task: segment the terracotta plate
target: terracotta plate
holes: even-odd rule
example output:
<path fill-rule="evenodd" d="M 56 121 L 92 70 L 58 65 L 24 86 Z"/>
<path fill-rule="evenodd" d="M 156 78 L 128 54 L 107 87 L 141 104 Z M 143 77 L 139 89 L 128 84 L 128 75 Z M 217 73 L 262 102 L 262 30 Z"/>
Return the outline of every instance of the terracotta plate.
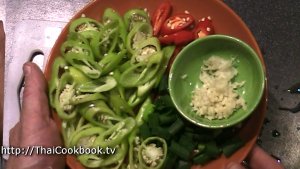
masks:
<path fill-rule="evenodd" d="M 217 34 L 223 34 L 236 37 L 248 43 L 257 53 L 260 57 L 261 61 L 265 66 L 262 55 L 254 37 L 245 24 L 234 12 L 221 1 L 217 0 L 173 0 L 171 2 L 173 6 L 173 13 L 188 11 L 196 18 L 202 19 L 200 18 L 207 16 L 212 16 L 214 26 Z M 241 162 L 247 155 L 255 143 L 258 135 L 262 126 L 266 110 L 267 92 L 267 88 L 265 88 L 264 94 L 260 103 L 256 110 L 249 119 L 246 120 L 239 133 L 242 138 L 246 141 L 246 145 L 239 150 L 229 158 L 222 156 L 202 167 L 198 166 L 193 168 L 214 169 L 219 169 L 223 168 L 231 161 Z M 123 14 L 129 9 L 134 8 L 147 8 L 151 14 L 154 10 L 162 1 L 158 0 L 105 0 L 98 0 L 90 3 L 77 13 L 72 20 L 79 17 L 84 14 L 89 17 L 99 20 L 105 8 L 110 7 Z M 68 27 L 70 23 L 68 23 L 58 38 L 50 54 L 45 73 L 47 80 L 50 80 L 51 66 L 54 60 L 60 53 L 60 47 L 66 38 Z M 67 163 L 71 169 L 82 169 L 83 167 L 78 163 L 74 157 L 68 155 L 67 159 Z M 54 115 L 57 123 L 60 127 L 60 122 L 55 114 Z"/>

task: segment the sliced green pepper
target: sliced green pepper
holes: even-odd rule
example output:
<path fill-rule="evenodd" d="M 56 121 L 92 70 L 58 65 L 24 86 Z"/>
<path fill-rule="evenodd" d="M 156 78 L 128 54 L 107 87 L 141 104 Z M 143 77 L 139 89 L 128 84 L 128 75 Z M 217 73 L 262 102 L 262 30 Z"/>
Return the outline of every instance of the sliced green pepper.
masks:
<path fill-rule="evenodd" d="M 132 54 L 134 54 L 135 49 L 136 50 L 139 43 L 145 40 L 151 36 L 152 36 L 152 28 L 150 24 L 149 23 L 145 23 L 141 22 L 142 23 L 136 23 L 133 28 L 128 34 L 127 38 L 126 39 L 126 47 L 128 51 Z"/>
<path fill-rule="evenodd" d="M 97 100 L 95 101 L 88 102 L 81 105 L 80 104 L 79 112 L 85 119 L 94 125 L 99 126 L 103 128 L 107 128 L 111 127 L 115 124 L 122 120 L 122 118 L 116 115 L 115 114 L 107 105 L 104 101 L 100 100 Z"/>
<path fill-rule="evenodd" d="M 120 164 L 124 159 L 127 153 L 128 149 L 128 145 L 127 141 L 124 141 L 119 144 L 120 145 L 115 146 L 115 152 L 113 154 L 109 154 L 104 158 L 103 162 L 100 167 L 102 168 L 106 168 L 106 167 L 110 169 L 117 168 L 115 167 L 120 166 Z"/>
<path fill-rule="evenodd" d="M 137 125 L 135 128 L 130 134 L 128 138 L 129 147 L 128 152 L 128 164 L 126 168 L 129 169 L 137 169 L 138 165 L 139 165 L 138 158 L 138 148 L 140 145 L 140 139 L 137 135 L 138 130 Z"/>
<path fill-rule="evenodd" d="M 53 107 L 55 107 L 54 101 L 55 99 L 55 94 L 57 90 L 59 83 L 60 69 L 64 69 L 67 65 L 67 62 L 61 57 L 57 57 L 54 62 L 52 66 L 52 68 L 51 72 L 52 72 L 50 81 L 49 82 L 49 95 L 50 105 Z"/>
<path fill-rule="evenodd" d="M 69 28 L 69 32 L 74 32 L 79 33 L 87 39 L 89 39 L 93 38 L 94 35 L 100 32 L 103 26 L 97 21 L 93 19 L 84 17 L 81 17 L 71 22 L 71 24 Z"/>
<path fill-rule="evenodd" d="M 156 78 L 156 82 L 154 86 L 154 87 L 158 87 L 163 76 L 167 68 L 169 61 L 173 54 L 175 49 L 175 46 L 167 46 L 162 49 L 163 53 L 163 57 L 161 63 L 161 65 L 157 74 Z"/>
<path fill-rule="evenodd" d="M 91 168 L 98 168 L 100 167 L 102 162 L 103 162 L 103 159 L 100 157 L 94 154 L 84 154 L 77 156 L 77 158 L 80 162 L 80 163 L 86 167 Z"/>
<path fill-rule="evenodd" d="M 104 75 L 111 72 L 112 71 L 119 65 L 123 58 L 125 54 L 125 51 L 121 51 L 123 52 L 119 52 L 118 54 L 114 53 L 109 53 L 102 58 L 99 63 L 99 64 L 102 69 L 102 75 Z"/>
<path fill-rule="evenodd" d="M 132 107 L 136 107 L 136 106 L 144 101 L 146 97 L 145 96 L 145 95 L 140 97 L 137 95 L 137 91 L 136 91 L 129 97 L 128 102 L 128 104 Z"/>
<path fill-rule="evenodd" d="M 91 101 L 100 100 L 107 100 L 107 98 L 103 95 L 100 93 L 93 93 L 91 94 L 83 94 L 77 95 L 72 98 L 70 102 L 73 105 L 75 105 Z"/>
<path fill-rule="evenodd" d="M 162 49 L 164 54 L 161 63 L 160 67 L 155 77 L 155 78 L 140 86 L 138 86 L 137 92 L 137 96 L 140 97 L 147 94 L 153 87 L 157 87 L 159 84 L 164 74 L 168 64 L 169 60 L 172 55 L 175 48 L 175 46 L 168 46 Z"/>
<path fill-rule="evenodd" d="M 118 25 L 117 28 L 112 22 L 111 24 L 107 24 L 103 27 L 102 31 L 98 34 L 92 39 L 90 44 L 93 52 L 94 52 L 95 56 L 95 58 L 100 59 L 107 54 L 111 52 L 114 52 L 116 47 L 119 39 L 119 29 Z"/>
<path fill-rule="evenodd" d="M 125 62 L 119 66 L 119 71 L 122 72 L 126 71 L 128 69 L 132 66 L 131 63 L 131 61 L 129 60 Z"/>
<path fill-rule="evenodd" d="M 71 66 L 65 67 L 66 71 L 67 69 L 68 71 L 73 78 L 76 83 L 77 84 L 78 84 L 90 81 L 90 79 L 82 72 L 76 68 Z"/>
<path fill-rule="evenodd" d="M 125 137 L 127 137 L 129 133 L 133 130 L 136 124 L 134 119 L 130 117 L 127 118 L 119 122 L 101 134 L 95 141 L 94 146 L 107 147 L 113 147 L 119 144 L 123 141 Z"/>
<path fill-rule="evenodd" d="M 141 22 L 150 23 L 150 19 L 147 12 L 141 9 L 134 9 L 127 11 L 124 15 L 124 20 L 127 30 L 129 31 L 133 28 L 136 23 Z"/>
<path fill-rule="evenodd" d="M 68 121 L 63 120 L 61 126 L 62 134 L 64 141 L 66 147 L 70 147 L 70 142 L 72 139 L 75 133 L 79 131 L 87 128 L 92 127 L 92 124 L 86 124 L 85 125 L 86 121 L 83 117 L 78 117 L 78 116 Z"/>
<path fill-rule="evenodd" d="M 144 121 L 148 121 L 148 118 L 149 114 L 153 113 L 154 111 L 154 105 L 152 103 L 151 98 L 148 97 L 141 106 L 136 116 L 136 120 L 137 126 L 141 126 L 144 122 Z"/>
<path fill-rule="evenodd" d="M 90 127 L 76 132 L 70 141 L 70 147 L 76 146 L 80 146 L 86 148 L 91 148 L 96 138 L 97 137 L 103 132 L 106 130 L 100 127 Z"/>
<path fill-rule="evenodd" d="M 68 63 L 69 63 L 73 66 L 81 71 L 87 76 L 90 78 L 95 79 L 100 77 L 101 73 L 101 69 L 100 65 L 99 65 L 91 58 L 81 56 L 83 55 L 73 53 L 69 53 L 64 56 Z"/>
<path fill-rule="evenodd" d="M 55 108 L 59 117 L 64 120 L 69 120 L 75 117 L 77 113 L 76 110 L 73 105 L 70 104 L 70 102 L 72 98 L 75 94 L 74 86 L 75 86 L 73 78 L 68 72 L 65 72 L 61 77 L 60 81 L 55 94 L 54 103 Z"/>
<path fill-rule="evenodd" d="M 152 37 L 140 42 L 137 46 L 137 48 L 131 59 L 131 62 L 132 64 L 137 63 L 144 62 L 148 62 L 152 59 L 151 58 L 153 55 L 161 50 L 159 41 L 158 40 L 156 37 Z"/>
<path fill-rule="evenodd" d="M 167 150 L 167 144 L 165 140 L 159 137 L 149 137 L 141 143 L 138 154 L 140 166 L 143 169 L 159 169 L 163 164 L 166 158 Z"/>
<path fill-rule="evenodd" d="M 115 152 L 112 154 L 106 154 L 108 155 L 102 154 L 98 155 L 92 154 L 85 154 L 78 156 L 78 160 L 85 166 L 90 168 L 94 168 L 113 169 L 117 169 L 121 166 L 124 159 L 125 158 L 128 147 L 128 143 L 124 142 L 114 148 L 116 148 L 116 152 Z"/>
<path fill-rule="evenodd" d="M 115 69 L 113 73 L 113 77 L 116 79 L 117 83 L 117 88 L 121 98 L 125 100 L 126 100 L 125 94 L 125 90 L 123 86 L 119 84 L 119 82 L 121 74 L 119 69 Z"/>
<path fill-rule="evenodd" d="M 109 92 L 109 101 L 110 105 L 116 113 L 116 114 L 121 115 L 121 113 L 125 112 L 126 113 L 130 115 L 130 116 L 134 116 L 134 113 L 132 109 L 129 105 L 121 96 L 118 90 L 116 89 L 114 89 Z"/>
<path fill-rule="evenodd" d="M 73 53 L 80 56 L 81 57 L 92 59 L 94 58 L 93 53 L 89 45 L 85 44 L 83 44 L 79 41 L 69 40 L 63 43 L 60 49 L 61 50 L 61 54 L 65 57 L 67 54 L 71 54 Z"/>
<path fill-rule="evenodd" d="M 71 40 L 72 41 L 76 41 L 80 44 L 82 44 L 89 45 L 89 41 L 82 35 L 80 33 L 74 32 L 69 32 L 68 36 L 67 37 L 67 41 Z"/>
<path fill-rule="evenodd" d="M 74 125 L 74 121 L 62 121 L 61 127 L 62 129 L 61 128 L 62 136 L 64 141 L 64 145 L 65 147 L 69 147 L 70 143 L 69 143 L 71 139 L 75 132 L 76 128 L 75 123 Z"/>
<path fill-rule="evenodd" d="M 157 75 L 155 78 L 149 81 L 142 85 L 138 86 L 137 91 L 137 95 L 138 97 L 142 97 L 146 95 L 153 87 L 155 84 L 157 80 Z"/>
<path fill-rule="evenodd" d="M 125 87 L 136 87 L 144 84 L 150 80 L 155 76 L 159 69 L 161 60 L 162 60 L 162 52 L 156 52 L 150 57 L 149 58 L 148 62 L 142 62 L 135 64 L 121 74 L 120 80 L 120 84 Z"/>
<path fill-rule="evenodd" d="M 101 92 L 108 91 L 116 87 L 117 83 L 115 79 L 111 76 L 105 76 L 98 79 L 86 82 L 78 86 L 77 90 L 81 92 L 91 92 L 89 93 Z"/>
<path fill-rule="evenodd" d="M 119 28 L 119 35 L 123 41 L 124 43 L 127 35 L 126 27 L 124 22 L 120 15 L 114 10 L 111 8 L 106 8 L 103 15 L 103 19 L 104 25 L 109 24 L 111 24 L 111 22 L 115 22 Z"/>

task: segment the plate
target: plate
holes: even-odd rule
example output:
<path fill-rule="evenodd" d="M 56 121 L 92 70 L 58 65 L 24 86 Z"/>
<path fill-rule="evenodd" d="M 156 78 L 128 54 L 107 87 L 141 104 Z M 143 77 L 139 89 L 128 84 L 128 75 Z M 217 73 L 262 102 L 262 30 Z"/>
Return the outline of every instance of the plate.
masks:
<path fill-rule="evenodd" d="M 190 12 L 195 18 L 201 19 L 202 17 L 211 16 L 213 20 L 213 24 L 215 28 L 215 32 L 218 34 L 222 34 L 232 36 L 241 39 L 252 47 L 258 54 L 265 70 L 265 64 L 258 45 L 254 37 L 243 21 L 223 2 L 218 0 L 197 0 L 199 1 L 191 0 L 172 0 L 171 2 L 173 6 L 173 13 L 183 12 L 186 10 Z M 202 167 L 198 166 L 194 166 L 193 169 L 210 169 L 223 168 L 231 161 L 239 162 L 243 161 L 254 145 L 259 134 L 262 126 L 266 111 L 267 103 L 267 87 L 265 87 L 264 93 L 260 103 L 253 114 L 246 120 L 240 130 L 239 134 L 242 139 L 246 140 L 245 146 L 241 148 L 229 158 L 222 156 L 219 158 L 210 162 Z M 71 21 L 79 17 L 84 14 L 88 17 L 100 20 L 105 9 L 109 7 L 114 9 L 123 15 L 128 9 L 135 8 L 146 8 L 151 14 L 162 1 L 158 0 L 128 0 L 124 1 L 120 0 L 97 0 L 89 3 L 84 8 L 74 15 Z M 55 58 L 60 55 L 60 47 L 67 37 L 69 22 L 62 31 L 51 51 L 46 65 L 45 74 L 47 80 L 50 80 L 51 70 L 51 66 L 53 63 Z M 84 169 L 73 156 L 67 156 L 67 165 L 72 169 Z M 61 123 L 56 114 L 53 114 L 55 120 L 59 127 Z"/>

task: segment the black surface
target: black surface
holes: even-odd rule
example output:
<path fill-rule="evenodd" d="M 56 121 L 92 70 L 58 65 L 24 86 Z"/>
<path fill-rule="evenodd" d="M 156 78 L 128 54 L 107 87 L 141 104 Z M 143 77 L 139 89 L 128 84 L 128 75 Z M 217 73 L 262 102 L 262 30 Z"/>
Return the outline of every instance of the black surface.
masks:
<path fill-rule="evenodd" d="M 272 92 L 289 88 L 293 84 L 300 81 L 300 8 L 300 1 L 296 0 L 225 0 L 225 3 L 231 7 L 244 21 L 252 32 L 261 48 L 266 62 L 270 91 Z"/>
<path fill-rule="evenodd" d="M 286 168 L 300 169 L 300 155 L 299 150 L 300 141 L 299 137 L 300 133 L 297 129 L 300 125 L 300 112 L 293 114 L 279 109 L 279 107 L 292 107 L 297 105 L 300 101 L 300 95 L 295 94 L 293 95 L 285 91 L 294 84 L 300 82 L 300 0 L 224 0 L 226 4 L 230 7 L 239 15 L 249 28 L 255 37 L 262 51 L 267 68 L 268 86 L 269 91 L 267 116 L 271 123 L 265 124 L 262 137 L 262 145 L 264 149 L 270 153 L 276 154 L 276 156 L 283 157 L 282 161 L 286 164 Z M 277 138 L 272 138 L 271 130 L 277 130 L 281 133 L 281 137 Z"/>

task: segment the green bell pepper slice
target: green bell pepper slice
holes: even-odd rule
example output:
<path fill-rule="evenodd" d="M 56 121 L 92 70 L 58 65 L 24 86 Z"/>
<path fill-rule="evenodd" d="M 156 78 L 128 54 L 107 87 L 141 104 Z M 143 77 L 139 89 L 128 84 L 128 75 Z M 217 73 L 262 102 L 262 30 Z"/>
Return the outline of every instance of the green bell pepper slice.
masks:
<path fill-rule="evenodd" d="M 66 60 L 66 61 L 76 68 L 83 72 L 85 75 L 92 79 L 96 79 L 100 77 L 102 71 L 100 65 L 97 63 L 91 58 L 82 56 L 82 55 L 74 53 L 68 53 L 64 56 Z"/>
<path fill-rule="evenodd" d="M 80 104 L 79 112 L 85 119 L 94 125 L 99 126 L 103 128 L 109 128 L 113 126 L 115 124 L 122 120 L 122 118 L 116 115 L 108 106 L 103 100 L 97 100 L 95 101 L 88 102 L 81 105 Z"/>
<path fill-rule="evenodd" d="M 147 62 L 142 62 L 135 64 L 121 74 L 120 80 L 120 84 L 125 87 L 136 87 L 144 84 L 149 81 L 155 76 L 159 69 L 161 60 L 162 60 L 163 55 L 162 52 L 156 52 L 150 57 L 149 58 Z"/>
<path fill-rule="evenodd" d="M 95 20 L 90 18 L 85 17 L 81 17 L 71 22 L 69 29 L 69 32 L 75 32 L 80 34 L 87 39 L 89 39 L 93 38 L 93 36 L 101 31 L 103 26 L 102 25 L 102 24 Z"/>
<path fill-rule="evenodd" d="M 137 48 L 139 43 L 143 41 L 152 36 L 152 28 L 150 24 L 149 23 L 139 22 L 141 23 L 136 23 L 132 29 L 128 34 L 128 35 L 126 39 L 126 47 L 128 51 L 132 54 L 134 54 L 134 53 Z"/>
<path fill-rule="evenodd" d="M 117 115 L 122 115 L 122 113 L 126 113 L 131 116 L 134 116 L 134 114 L 133 110 L 126 101 L 122 98 L 120 93 L 119 93 L 118 89 L 114 89 L 109 92 L 109 99 L 110 107 L 112 107 L 112 108 Z"/>
<path fill-rule="evenodd" d="M 162 138 L 158 137 L 148 137 L 147 139 L 142 142 L 140 147 L 139 150 L 138 155 L 140 167 L 138 168 L 145 169 L 160 169 L 164 162 L 166 158 L 167 152 L 167 145 L 166 141 Z"/>
<path fill-rule="evenodd" d="M 92 59 L 94 58 L 93 53 L 89 45 L 85 44 L 83 44 L 79 41 L 69 40 L 63 43 L 60 49 L 61 50 L 61 54 L 65 57 L 68 54 L 73 54 L 73 53 L 81 56 L 82 57 Z"/>
<path fill-rule="evenodd" d="M 77 156 L 78 161 L 84 166 L 90 168 L 98 168 L 100 167 L 102 162 L 103 162 L 103 159 L 100 157 L 94 154 L 84 154 Z"/>
<path fill-rule="evenodd" d="M 119 71 L 122 72 L 123 72 L 130 68 L 132 65 L 130 60 L 129 60 L 125 62 L 119 66 Z"/>
<path fill-rule="evenodd" d="M 107 147 L 113 147 L 121 143 L 129 134 L 134 128 L 136 124 L 135 120 L 133 118 L 129 117 L 121 121 L 116 124 L 104 132 L 98 137 L 97 138 L 94 143 L 94 146 Z"/>
<path fill-rule="evenodd" d="M 144 95 L 140 97 L 137 95 L 137 90 L 129 97 L 128 102 L 129 105 L 134 108 L 135 107 L 141 103 L 146 99 L 146 96 Z"/>
<path fill-rule="evenodd" d="M 72 66 L 68 66 L 64 68 L 67 69 L 65 70 L 69 72 L 69 73 L 73 78 L 76 83 L 77 84 L 78 84 L 90 81 L 90 78 L 87 76 L 82 72 L 76 68 Z"/>
<path fill-rule="evenodd" d="M 71 66 L 65 66 L 64 68 L 72 77 L 74 81 L 74 87 L 75 93 L 71 99 L 70 101 L 70 105 L 75 105 L 90 101 L 102 99 L 100 100 L 107 100 L 107 98 L 103 95 L 99 93 L 91 93 L 93 94 L 87 93 L 80 93 L 77 89 L 76 91 L 77 86 L 81 83 L 83 83 L 91 81 L 87 76 L 77 69 Z"/>
<path fill-rule="evenodd" d="M 99 92 L 103 92 L 108 91 L 116 87 L 117 83 L 113 76 L 105 76 L 98 79 L 90 81 L 83 83 L 78 86 L 77 90 L 81 92 L 88 92 L 92 93 Z"/>
<path fill-rule="evenodd" d="M 89 168 L 94 168 L 113 169 L 117 169 L 121 166 L 124 159 L 125 158 L 128 147 L 128 143 L 124 142 L 114 148 L 116 148 L 116 152 L 113 154 L 106 154 L 108 155 L 102 154 L 97 155 L 93 154 L 86 154 L 80 155 L 77 157 L 80 162 L 85 166 Z"/>
<path fill-rule="evenodd" d="M 115 52 L 119 41 L 119 27 L 112 23 L 104 25 L 104 26 L 101 32 L 98 34 L 92 39 L 90 44 L 96 59 L 100 60 L 102 58 L 107 54 L 111 52 Z"/>
<path fill-rule="evenodd" d="M 91 123 L 86 124 L 85 125 L 86 121 L 83 117 L 78 117 L 77 115 L 77 117 L 72 119 L 68 121 L 62 121 L 61 130 L 62 130 L 62 134 L 64 141 L 66 147 L 70 147 L 70 143 L 76 133 L 80 132 L 82 130 L 89 128 L 94 127 Z"/>
<path fill-rule="evenodd" d="M 103 162 L 100 167 L 103 168 L 107 168 L 111 169 L 116 168 L 116 167 L 121 165 L 122 161 L 124 160 L 128 150 L 128 145 L 127 141 L 124 141 L 119 144 L 120 145 L 115 146 L 116 150 L 115 148 L 116 152 L 113 154 L 109 154 L 104 158 Z"/>
<path fill-rule="evenodd" d="M 76 146 L 80 146 L 84 148 L 91 148 L 97 136 L 98 137 L 103 131 L 104 133 L 105 129 L 100 127 L 91 127 L 84 129 L 77 132 L 76 131 L 70 142 L 70 147 Z"/>
<path fill-rule="evenodd" d="M 159 40 L 155 37 L 151 37 L 139 43 L 136 50 L 131 59 L 131 63 L 133 64 L 143 62 L 148 62 L 154 54 L 160 51 L 161 51 Z"/>
<path fill-rule="evenodd" d="M 149 81 L 142 85 L 138 86 L 137 91 L 137 97 L 142 97 L 148 93 L 149 93 L 152 88 L 157 88 L 163 76 L 168 65 L 169 60 L 174 52 L 175 46 L 168 46 L 164 48 L 162 50 L 164 54 L 162 59 L 160 67 L 157 73 L 153 79 Z"/>
<path fill-rule="evenodd" d="M 71 98 L 70 104 L 75 105 L 88 102 L 98 100 L 102 100 L 106 101 L 108 99 L 105 96 L 100 93 L 93 93 L 89 94 L 82 94 L 74 96 L 72 100 Z"/>
<path fill-rule="evenodd" d="M 125 92 L 125 88 L 121 85 L 120 85 L 119 81 L 120 79 L 121 73 L 119 69 L 115 69 L 113 73 L 113 77 L 115 78 L 117 82 L 117 86 L 116 87 L 118 91 L 121 98 L 125 100 L 126 100 Z"/>
<path fill-rule="evenodd" d="M 155 88 L 158 87 L 161 80 L 167 68 L 169 61 L 173 54 L 175 49 L 175 46 L 167 46 L 162 49 L 163 55 L 163 56 L 159 70 L 156 77 L 156 81 L 154 86 Z"/>
<path fill-rule="evenodd" d="M 76 116 L 77 112 L 77 111 L 74 106 L 70 104 L 71 99 L 72 99 L 75 94 L 75 91 L 74 86 L 75 86 L 73 78 L 68 72 L 65 72 L 61 77 L 60 81 L 55 94 L 54 102 L 54 106 L 59 117 L 64 120 L 70 120 L 74 118 Z"/>
<path fill-rule="evenodd" d="M 102 58 L 99 63 L 99 64 L 102 69 L 102 75 L 104 75 L 111 72 L 112 71 L 118 67 L 118 66 L 121 62 L 126 52 L 124 49 L 123 51 L 118 53 L 119 54 L 113 53 L 109 53 Z"/>
<path fill-rule="evenodd" d="M 49 97 L 50 105 L 54 108 L 55 106 L 54 102 L 55 98 L 55 93 L 57 92 L 57 88 L 59 84 L 59 79 L 60 73 L 59 75 L 60 70 L 65 68 L 67 66 L 67 62 L 62 57 L 58 56 L 54 61 L 51 72 L 52 72 L 51 77 L 49 83 Z"/>
<path fill-rule="evenodd" d="M 65 147 L 69 147 L 70 143 L 69 145 L 70 140 L 74 134 L 74 133 L 76 129 L 76 125 L 75 127 L 74 121 L 68 122 L 70 121 L 62 121 L 61 128 L 62 135 L 64 142 Z"/>
<path fill-rule="evenodd" d="M 140 22 L 149 23 L 150 23 L 150 19 L 148 13 L 145 11 L 141 9 L 132 9 L 128 11 L 124 14 L 124 20 L 126 27 L 128 31 L 132 30 L 132 29 L 136 23 Z"/>
<path fill-rule="evenodd" d="M 154 112 L 154 105 L 153 105 L 150 97 L 148 97 L 141 106 L 136 116 L 136 122 L 138 127 L 142 125 L 145 121 L 148 121 L 148 118 L 150 114 Z"/>
<path fill-rule="evenodd" d="M 111 8 L 106 8 L 103 14 L 103 19 L 104 25 L 111 24 L 111 22 L 115 23 L 119 28 L 119 36 L 122 40 L 124 43 L 127 35 L 126 27 L 124 22 L 122 18 L 116 11 Z"/>
<path fill-rule="evenodd" d="M 67 36 L 67 41 L 76 41 L 79 43 L 77 44 L 82 44 L 89 45 L 89 41 L 82 35 L 80 33 L 74 32 L 69 32 Z"/>
<path fill-rule="evenodd" d="M 137 91 L 137 95 L 138 97 L 142 97 L 148 94 L 150 91 L 154 86 L 157 80 L 157 75 L 155 78 L 149 81 L 142 85 L 138 86 Z"/>
<path fill-rule="evenodd" d="M 129 169 L 137 169 L 138 165 L 139 167 L 138 154 L 138 148 L 140 145 L 140 139 L 137 135 L 138 129 L 136 126 L 135 128 L 130 134 L 128 138 L 129 147 L 128 152 L 128 164 L 126 168 Z"/>

